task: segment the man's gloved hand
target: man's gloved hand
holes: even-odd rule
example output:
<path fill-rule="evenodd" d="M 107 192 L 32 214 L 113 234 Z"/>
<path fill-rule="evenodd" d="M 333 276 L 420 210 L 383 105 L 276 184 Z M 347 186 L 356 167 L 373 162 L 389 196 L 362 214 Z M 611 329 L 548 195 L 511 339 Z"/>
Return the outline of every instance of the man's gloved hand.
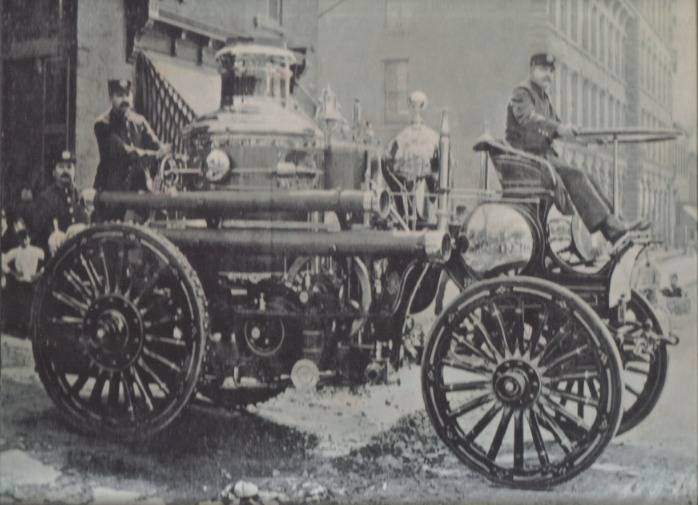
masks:
<path fill-rule="evenodd" d="M 578 130 L 576 126 L 569 123 L 565 123 L 567 124 L 562 124 L 558 126 L 556 132 L 560 138 L 573 138 L 578 134 Z"/>

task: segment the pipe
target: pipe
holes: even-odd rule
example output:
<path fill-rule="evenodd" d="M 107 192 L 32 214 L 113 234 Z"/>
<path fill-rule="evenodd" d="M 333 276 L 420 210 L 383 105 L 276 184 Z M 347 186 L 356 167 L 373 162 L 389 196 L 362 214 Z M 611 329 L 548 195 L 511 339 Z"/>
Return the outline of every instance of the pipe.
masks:
<path fill-rule="evenodd" d="M 390 213 L 390 197 L 388 191 L 328 190 L 264 191 L 231 191 L 202 191 L 182 192 L 174 194 L 153 193 L 117 192 L 107 191 L 99 193 L 95 196 L 95 207 L 128 210 L 163 210 L 194 211 L 213 216 L 224 217 L 228 213 L 239 211 L 303 211 L 307 212 L 320 211 L 328 211 L 362 213 L 372 213 L 385 220 Z"/>
<path fill-rule="evenodd" d="M 437 229 L 442 230 L 448 230 L 449 221 L 450 161 L 450 126 L 447 112 L 445 109 L 442 113 L 442 120 L 440 129 L 439 148 L 439 189 L 437 211 Z"/>
<path fill-rule="evenodd" d="M 447 232 L 437 231 L 416 232 L 379 230 L 352 230 L 335 232 L 265 228 L 228 230 L 224 229 L 178 229 L 164 228 L 157 231 L 181 248 L 215 248 L 260 254 L 291 255 L 396 256 L 406 256 L 417 257 L 433 262 L 446 262 L 450 256 L 452 247 L 451 237 Z"/>

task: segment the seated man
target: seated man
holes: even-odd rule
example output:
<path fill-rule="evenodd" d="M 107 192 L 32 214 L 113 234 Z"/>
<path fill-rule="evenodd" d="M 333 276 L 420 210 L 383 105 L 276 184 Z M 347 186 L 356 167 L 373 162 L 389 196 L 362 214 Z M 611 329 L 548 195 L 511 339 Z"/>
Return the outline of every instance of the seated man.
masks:
<path fill-rule="evenodd" d="M 576 210 L 590 232 L 601 231 L 604 237 L 611 242 L 616 242 L 629 230 L 647 230 L 651 224 L 643 221 L 625 223 L 614 216 L 610 204 L 596 184 L 581 170 L 571 166 L 557 156 L 552 146 L 553 138 L 572 138 L 576 133 L 575 127 L 568 124 L 562 124 L 554 110 L 548 94 L 552 81 L 556 58 L 546 53 L 538 53 L 531 56 L 529 78 L 515 88 L 507 109 L 506 140 L 514 147 L 545 158 L 555 167 L 558 178 L 556 188 L 555 203 L 562 213 L 570 215 Z"/>

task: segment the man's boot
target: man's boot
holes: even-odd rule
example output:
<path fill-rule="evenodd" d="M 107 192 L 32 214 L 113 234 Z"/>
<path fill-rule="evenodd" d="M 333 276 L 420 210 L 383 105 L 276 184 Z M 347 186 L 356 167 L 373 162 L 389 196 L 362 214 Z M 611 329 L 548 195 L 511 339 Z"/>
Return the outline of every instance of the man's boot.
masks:
<path fill-rule="evenodd" d="M 629 231 L 639 231 L 648 230 L 652 224 L 644 220 L 640 220 L 629 222 L 622 221 L 615 216 L 610 214 L 602 224 L 600 228 L 603 235 L 607 240 L 613 243 L 617 242 L 621 238 Z"/>

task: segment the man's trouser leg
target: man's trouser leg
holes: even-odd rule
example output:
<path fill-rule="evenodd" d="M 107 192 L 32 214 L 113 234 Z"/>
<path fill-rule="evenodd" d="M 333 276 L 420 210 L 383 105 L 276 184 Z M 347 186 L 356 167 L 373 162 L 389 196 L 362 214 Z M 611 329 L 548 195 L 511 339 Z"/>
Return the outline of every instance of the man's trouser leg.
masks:
<path fill-rule="evenodd" d="M 564 183 L 574 206 L 589 231 L 593 233 L 598 229 L 611 213 L 611 208 L 608 201 L 599 187 L 590 178 L 586 173 L 579 169 L 568 164 L 559 158 L 553 157 L 548 160 L 554 165 L 557 172 Z"/>

